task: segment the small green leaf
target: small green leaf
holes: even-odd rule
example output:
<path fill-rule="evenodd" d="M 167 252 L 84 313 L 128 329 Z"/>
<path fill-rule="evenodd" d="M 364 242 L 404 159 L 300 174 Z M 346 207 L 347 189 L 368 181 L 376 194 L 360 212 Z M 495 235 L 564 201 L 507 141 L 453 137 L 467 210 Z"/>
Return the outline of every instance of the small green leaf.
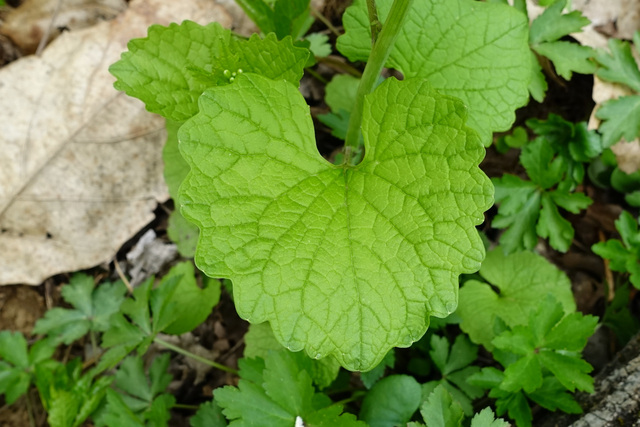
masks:
<path fill-rule="evenodd" d="M 522 389 L 526 392 L 532 392 L 542 386 L 542 372 L 539 359 L 531 354 L 520 359 L 516 362 L 508 366 L 505 371 L 505 377 L 500 388 L 506 391 L 515 392 Z M 495 339 L 493 345 L 498 345 Z"/>
<path fill-rule="evenodd" d="M 600 109 L 597 110 L 596 117 L 604 121 L 599 128 L 603 136 L 603 146 L 606 148 L 618 142 L 623 138 L 627 141 L 632 141 L 640 135 L 640 96 L 626 96 L 605 102 Z"/>
<path fill-rule="evenodd" d="M 92 277 L 82 274 L 75 274 L 68 285 L 62 286 L 62 298 L 75 309 L 67 309 L 57 307 L 47 311 L 44 317 L 38 320 L 33 330 L 33 334 L 47 334 L 56 343 L 62 343 L 69 344 L 83 336 L 90 331 L 105 331 L 109 328 L 111 316 L 119 311 L 127 289 L 122 282 L 110 283 L 104 283 L 96 288 Z"/>
<path fill-rule="evenodd" d="M 414 378 L 406 375 L 392 375 L 382 379 L 375 384 L 367 394 L 363 400 L 359 418 L 366 422 L 370 427 L 383 427 L 401 425 L 409 421 L 420 405 L 421 395 L 421 387 Z"/>
<path fill-rule="evenodd" d="M 216 404 L 215 400 L 211 400 L 200 405 L 197 412 L 190 420 L 190 427 L 226 427 L 227 423 L 220 407 Z"/>
<path fill-rule="evenodd" d="M 593 59 L 596 54 L 595 50 L 589 47 L 566 41 L 555 41 L 553 42 L 542 43 L 532 48 L 538 53 L 546 57 L 552 61 L 558 74 L 566 80 L 571 80 L 573 71 L 582 74 L 592 74 L 596 71 L 597 67 Z"/>
<path fill-rule="evenodd" d="M 590 23 L 589 19 L 583 16 L 580 11 L 575 11 L 565 14 L 561 13 L 566 5 L 566 0 L 558 0 L 533 21 L 531 25 L 529 41 L 533 45 L 538 45 L 543 42 L 552 42 L 572 33 L 580 32 L 582 28 Z"/>
<path fill-rule="evenodd" d="M 195 254 L 199 232 L 197 227 L 190 222 L 186 220 L 177 209 L 170 214 L 168 222 L 167 233 L 168 237 L 177 245 L 178 251 L 182 257 L 189 258 L 193 258 Z"/>
<path fill-rule="evenodd" d="M 529 393 L 528 396 L 530 398 L 541 406 L 551 411 L 555 411 L 559 409 L 564 412 L 574 414 L 582 413 L 582 409 L 579 404 L 575 401 L 572 395 L 568 393 L 565 387 L 554 377 L 550 376 L 545 378 L 541 387 L 533 393 Z"/>
<path fill-rule="evenodd" d="M 537 244 L 538 238 L 536 231 L 536 225 L 540 212 L 541 197 L 537 185 L 530 181 L 526 181 L 514 175 L 504 174 L 502 178 L 493 178 L 492 181 L 495 187 L 495 201 L 500 204 L 498 213 L 492 221 L 492 228 L 507 228 L 500 237 L 500 243 L 506 253 L 512 253 L 518 251 L 532 248 Z"/>
<path fill-rule="evenodd" d="M 0 332 L 0 358 L 12 364 L 17 368 L 27 369 L 29 365 L 29 360 L 27 343 L 22 333 L 5 330 Z"/>
<path fill-rule="evenodd" d="M 471 427 L 509 427 L 509 423 L 499 418 L 495 420 L 495 415 L 491 409 L 492 408 L 487 407 L 473 417 L 471 421 Z"/>
<path fill-rule="evenodd" d="M 537 234 L 541 237 L 549 239 L 549 242 L 552 247 L 562 252 L 566 252 L 569 248 L 572 242 L 574 235 L 574 230 L 570 222 L 562 217 L 549 192 L 542 195 L 541 203 L 542 207 L 536 230 Z"/>
<path fill-rule="evenodd" d="M 306 36 L 305 39 L 310 42 L 309 49 L 315 57 L 325 57 L 331 55 L 332 51 L 331 43 L 330 45 L 329 40 L 329 36 L 325 34 L 319 33 L 313 33 Z"/>
<path fill-rule="evenodd" d="M 392 348 L 385 357 L 375 368 L 370 371 L 366 372 L 362 372 L 360 375 L 361 380 L 367 389 L 371 389 L 374 384 L 382 378 L 384 374 L 387 367 L 393 368 L 395 364 L 395 352 Z"/>
<path fill-rule="evenodd" d="M 610 260 L 610 268 L 614 271 L 630 273 L 630 281 L 635 287 L 640 289 L 640 273 L 639 264 L 640 234 L 638 231 L 638 222 L 627 211 L 623 211 L 618 219 L 615 223 L 617 229 L 621 236 L 622 240 L 612 239 L 592 245 L 592 251 L 603 258 Z"/>
<path fill-rule="evenodd" d="M 162 331 L 165 333 L 178 335 L 192 330 L 206 320 L 213 308 L 219 301 L 221 290 L 221 285 L 219 280 L 212 280 L 206 281 L 207 286 L 201 289 L 196 282 L 194 268 L 192 262 L 183 262 L 174 266 L 164 278 L 161 284 L 173 277 L 179 277 L 179 281 L 171 299 L 174 304 L 172 309 L 177 313 L 177 317 L 166 327 Z"/>
<path fill-rule="evenodd" d="M 285 349 L 275 337 L 268 322 L 260 324 L 250 324 L 249 329 L 244 337 L 245 341 L 244 358 L 254 358 L 259 357 L 266 359 L 270 351 L 279 351 Z M 317 360 L 301 355 L 308 360 L 310 365 L 307 370 L 311 376 L 314 383 L 321 389 L 328 387 L 336 378 L 339 372 L 340 366 L 333 356 Z"/>
<path fill-rule="evenodd" d="M 523 392 L 512 394 L 508 392 L 505 396 L 501 396 L 496 402 L 496 412 L 500 415 L 507 413 L 511 419 L 515 420 L 518 427 L 531 427 L 533 418 L 531 409 Z M 490 396 L 491 397 L 499 397 L 497 396 Z"/>
<path fill-rule="evenodd" d="M 585 361 L 577 357 L 565 355 L 557 352 L 546 350 L 541 350 L 538 355 L 541 362 L 545 367 L 551 371 L 563 386 L 572 392 L 577 389 L 589 393 L 593 393 L 594 389 L 593 385 L 594 379 L 588 373 L 592 371 L 593 367 Z"/>
<path fill-rule="evenodd" d="M 166 426 L 170 417 L 169 410 L 175 403 L 175 398 L 169 394 L 163 393 L 173 377 L 167 371 L 170 359 L 170 354 L 166 353 L 154 359 L 149 370 L 148 380 L 144 371 L 142 359 L 138 357 L 129 357 L 124 360 L 115 375 L 115 386 L 122 391 L 117 398 L 108 392 L 105 418 L 112 420 L 126 418 L 140 422 L 147 420 L 152 421 L 151 425 L 159 427 Z M 134 423 L 130 424 L 125 422 L 124 424 L 113 424 L 107 423 L 107 425 L 139 425 Z"/>
<path fill-rule="evenodd" d="M 301 38 L 308 29 L 310 25 L 309 21 L 310 17 L 310 8 L 309 6 L 310 0 L 276 0 L 274 7 L 273 20 L 277 37 L 281 39 L 287 36 L 292 36 L 294 40 Z M 311 18 L 311 23 L 314 21 Z"/>
<path fill-rule="evenodd" d="M 434 0 L 427 2 L 415 2 L 390 54 L 387 66 L 400 70 L 406 78 L 421 77 L 428 79 L 435 89 L 442 93 L 460 98 L 469 107 L 469 126 L 478 131 L 484 144 L 488 146 L 491 142 L 491 132 L 508 130 L 515 119 L 514 110 L 527 103 L 531 56 L 528 43 L 528 27 L 526 16 L 509 6 L 502 4 L 478 2 L 469 0 Z M 339 37 L 337 43 L 337 49 L 352 61 L 367 61 L 371 48 L 370 26 L 365 0 L 356 0 L 343 16 L 345 34 Z M 385 19 L 392 4 L 391 0 L 380 1 L 376 2 L 381 22 Z"/>
<path fill-rule="evenodd" d="M 237 387 L 226 386 L 215 390 L 214 397 L 224 414 L 233 424 L 258 425 L 262 427 L 275 427 L 292 426 L 300 420 L 310 426 L 329 427 L 333 426 L 356 427 L 364 427 L 363 423 L 356 421 L 352 414 L 340 414 L 343 408 L 339 405 L 330 405 L 332 401 L 321 394 L 314 394 L 311 378 L 302 365 L 308 364 L 301 354 L 284 351 L 277 352 L 271 351 L 267 357 L 264 365 L 260 365 L 260 359 L 252 360 L 241 359 L 240 380 Z"/>
<path fill-rule="evenodd" d="M 595 74 L 604 80 L 625 85 L 632 89 L 636 92 L 640 92 L 640 70 L 632 54 L 630 44 L 621 40 L 612 38 L 608 41 L 610 53 L 603 50 L 598 51 L 596 59 L 600 66 Z M 637 43 L 635 48 L 640 49 Z M 639 37 L 637 32 L 635 37 Z"/>
<path fill-rule="evenodd" d="M 496 316 L 500 316 L 510 328 L 527 323 L 529 314 L 537 308 L 537 301 L 549 293 L 553 294 L 556 300 L 561 302 L 565 313 L 575 312 L 575 304 L 571 290 L 571 283 L 565 274 L 544 258 L 531 252 L 516 253 L 506 257 L 499 247 L 488 253 L 479 274 L 492 285 L 475 280 L 467 281 L 460 290 L 458 313 L 462 319 L 460 326 L 469 336 L 473 342 L 483 345 L 489 349 L 493 348 L 491 342 L 494 338 L 493 327 Z M 492 286 L 498 289 L 500 293 L 493 291 Z"/>
<path fill-rule="evenodd" d="M 345 74 L 336 74 L 325 88 L 325 101 L 331 109 L 330 113 L 318 115 L 318 119 L 324 124 L 328 126 L 332 129 L 332 135 L 344 140 L 345 139 L 351 112 L 354 107 L 357 91 L 360 81 L 358 78 Z"/>
<path fill-rule="evenodd" d="M 236 4 L 240 5 L 249 18 L 257 25 L 264 34 L 267 34 L 275 31 L 273 11 L 269 4 L 262 0 L 236 0 Z"/>
<path fill-rule="evenodd" d="M 315 359 L 332 354 L 347 369 L 366 371 L 376 366 L 393 346 L 408 346 L 425 332 L 428 315 L 444 317 L 455 309 L 459 273 L 476 271 L 485 249 L 475 227 L 493 200 L 490 182 L 477 166 L 484 151 L 475 132 L 464 126 L 465 108 L 458 100 L 437 94 L 424 80 L 387 80 L 365 99 L 362 125 L 367 156 L 358 166 L 333 166 L 318 154 L 307 104 L 293 85 L 245 73 L 231 85 L 208 89 L 200 99 L 200 112 L 180 128 L 181 151 L 192 169 L 181 188 L 182 213 L 202 229 L 195 262 L 208 276 L 231 278 L 234 282 L 234 299 L 240 316 L 253 322 L 269 321 L 278 340 L 294 352 L 304 349 Z M 238 130 L 248 136 L 238 145 Z M 264 95 L 278 92 L 278 97 Z"/>
<path fill-rule="evenodd" d="M 463 410 L 458 403 L 454 401 L 450 393 L 441 385 L 431 393 L 428 400 L 424 402 L 420 409 L 421 414 L 428 427 L 460 427 L 464 416 Z"/>

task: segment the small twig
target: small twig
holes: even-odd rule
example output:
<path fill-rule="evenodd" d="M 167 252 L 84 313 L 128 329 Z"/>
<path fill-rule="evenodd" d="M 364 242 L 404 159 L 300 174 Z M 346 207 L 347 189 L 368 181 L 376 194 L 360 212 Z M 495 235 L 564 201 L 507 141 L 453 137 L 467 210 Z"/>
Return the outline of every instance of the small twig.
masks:
<path fill-rule="evenodd" d="M 239 339 L 237 343 L 226 352 L 222 355 L 219 358 L 220 361 L 224 361 L 228 358 L 243 344 L 244 344 L 244 336 L 240 339 Z"/>
<path fill-rule="evenodd" d="M 172 406 L 174 408 L 184 409 L 188 409 L 196 411 L 200 408 L 199 406 L 195 405 L 181 404 L 177 403 Z"/>
<path fill-rule="evenodd" d="M 359 390 L 361 391 L 357 391 L 353 392 L 352 396 L 348 398 L 335 402 L 330 406 L 342 405 L 361 399 L 366 393 L 366 391 Z"/>
<path fill-rule="evenodd" d="M 321 57 L 316 58 L 319 63 L 322 63 L 336 70 L 341 72 L 345 72 L 359 78 L 362 76 L 362 72 L 348 64 L 341 61 L 331 56 Z"/>
<path fill-rule="evenodd" d="M 174 345 L 157 337 L 153 341 L 157 344 L 190 358 L 212 367 L 235 375 L 240 374 L 237 370 L 204 358 L 175 345 Z"/>
<path fill-rule="evenodd" d="M 316 9 L 312 7 L 311 10 L 311 14 L 317 19 L 323 23 L 331 32 L 337 36 L 340 36 L 341 34 L 335 26 L 321 13 Z"/>
<path fill-rule="evenodd" d="M 313 77 L 322 83 L 326 85 L 328 82 L 325 78 L 314 70 L 310 68 L 305 68 L 305 71 L 311 75 Z"/>
<path fill-rule="evenodd" d="M 610 268 L 609 261 L 608 259 L 603 259 L 604 263 L 605 271 L 605 279 L 607 283 L 608 289 L 607 296 L 607 300 L 609 303 L 614 300 L 615 292 L 614 281 L 612 272 Z M 604 233 L 599 229 L 599 238 L 600 242 L 605 242 L 606 240 Z"/>
<path fill-rule="evenodd" d="M 131 284 L 124 274 L 122 270 L 119 265 L 118 259 L 114 259 L 114 265 L 116 272 L 127 288 L 130 294 L 133 294 L 133 288 Z"/>
<path fill-rule="evenodd" d="M 51 35 L 54 25 L 56 19 L 59 13 L 62 2 L 62 0 L 58 0 L 57 4 L 51 19 L 50 23 L 42 37 L 36 50 L 35 56 L 40 56 L 46 45 Z"/>
<path fill-rule="evenodd" d="M 35 419 L 33 403 L 31 400 L 31 396 L 28 390 L 25 396 L 27 409 L 28 414 L 30 427 L 36 427 L 36 423 Z"/>

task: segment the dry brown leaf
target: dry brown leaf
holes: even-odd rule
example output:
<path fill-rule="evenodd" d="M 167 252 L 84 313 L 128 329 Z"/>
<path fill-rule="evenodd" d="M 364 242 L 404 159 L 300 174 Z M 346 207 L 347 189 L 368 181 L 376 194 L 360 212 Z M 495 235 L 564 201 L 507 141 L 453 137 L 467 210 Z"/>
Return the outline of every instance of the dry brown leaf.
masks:
<path fill-rule="evenodd" d="M 46 34 L 49 42 L 65 30 L 77 30 L 92 26 L 98 22 L 113 18 L 126 9 L 126 2 L 122 0 L 27 0 L 17 9 L 11 10 L 6 17 L 5 21 L 0 27 L 0 33 L 10 38 L 26 53 L 34 53 L 42 37 Z"/>
<path fill-rule="evenodd" d="M 115 91 L 107 67 L 119 58 L 129 39 L 145 36 L 147 27 L 153 23 L 165 24 L 186 19 L 204 23 L 216 20 L 228 27 L 231 22 L 224 9 L 208 0 L 133 0 L 126 12 L 113 21 L 101 23 L 91 28 L 64 34 L 46 49 L 42 57 L 25 57 L 0 70 L 0 109 L 1 113 L 0 156 L 0 284 L 17 283 L 38 284 L 51 275 L 90 267 L 110 260 L 122 244 L 152 219 L 157 201 L 168 197 L 162 176 L 161 148 L 164 142 L 163 121 L 145 111 L 141 103 Z"/>
<path fill-rule="evenodd" d="M 589 26 L 596 29 L 601 33 L 610 37 L 626 39 L 632 39 L 634 32 L 640 28 L 640 0 L 572 0 L 572 8 L 581 11 L 593 23 Z"/>

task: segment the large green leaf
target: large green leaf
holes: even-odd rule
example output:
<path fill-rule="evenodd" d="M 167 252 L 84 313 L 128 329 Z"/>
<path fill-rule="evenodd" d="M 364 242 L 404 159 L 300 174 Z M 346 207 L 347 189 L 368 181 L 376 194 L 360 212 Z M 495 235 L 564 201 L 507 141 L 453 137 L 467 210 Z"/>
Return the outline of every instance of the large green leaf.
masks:
<path fill-rule="evenodd" d="M 424 77 L 442 93 L 455 96 L 463 100 L 469 109 L 468 125 L 480 133 L 482 141 L 488 146 L 491 142 L 491 132 L 509 130 L 515 118 L 514 110 L 526 104 L 528 97 L 528 86 L 531 76 L 530 55 L 528 41 L 528 25 L 525 15 L 507 5 L 466 0 L 431 0 L 414 2 L 405 24 L 386 65 L 400 70 L 406 77 Z M 365 0 L 356 0 L 342 18 L 346 33 L 338 39 L 337 48 L 351 60 L 367 61 L 371 48 L 370 27 Z M 393 0 L 378 0 L 377 3 L 380 19 L 385 20 Z"/>
<path fill-rule="evenodd" d="M 408 346 L 425 333 L 430 315 L 445 317 L 457 308 L 458 274 L 477 271 L 485 250 L 474 226 L 483 221 L 483 212 L 492 204 L 492 184 L 477 166 L 485 152 L 475 132 L 464 125 L 466 110 L 458 100 L 436 93 L 424 79 L 388 80 L 365 99 L 362 128 L 367 156 L 358 166 L 334 166 L 321 157 L 317 151 L 309 108 L 294 85 L 246 73 L 230 85 L 208 89 L 200 98 L 200 112 L 179 129 L 181 152 L 192 169 L 181 188 L 182 213 L 201 228 L 195 263 L 209 276 L 233 279 L 236 308 L 242 317 L 257 324 L 269 320 L 277 339 L 294 352 L 304 348 L 314 359 L 332 354 L 347 369 L 366 371 L 376 366 L 393 346 Z"/>
<path fill-rule="evenodd" d="M 274 79 L 281 79 L 296 83 L 301 79 L 309 53 L 307 49 L 294 47 L 290 38 L 278 41 L 273 33 L 262 39 L 256 34 L 247 40 L 236 39 L 230 30 L 222 28 L 217 22 L 204 26 L 185 20 L 182 24 L 171 24 L 167 27 L 156 25 L 150 27 L 146 38 L 134 39 L 129 42 L 128 51 L 122 54 L 122 59 L 111 66 L 109 70 L 117 79 L 114 86 L 132 96 L 142 100 L 148 110 L 178 122 L 186 120 L 197 113 L 197 99 L 207 87 L 228 84 L 240 70 L 261 74 Z"/>

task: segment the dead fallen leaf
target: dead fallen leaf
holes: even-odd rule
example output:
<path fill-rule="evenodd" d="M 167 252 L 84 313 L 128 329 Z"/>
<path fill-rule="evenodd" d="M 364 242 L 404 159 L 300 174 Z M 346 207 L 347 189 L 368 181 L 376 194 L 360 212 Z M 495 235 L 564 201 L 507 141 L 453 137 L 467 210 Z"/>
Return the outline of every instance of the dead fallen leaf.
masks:
<path fill-rule="evenodd" d="M 127 253 L 126 258 L 131 267 L 129 270 L 130 283 L 134 288 L 149 277 L 158 273 L 172 261 L 177 258 L 178 254 L 177 246 L 174 244 L 169 244 L 156 237 L 155 231 L 151 229 L 142 235 L 132 250 Z"/>
<path fill-rule="evenodd" d="M 46 49 L 41 57 L 24 57 L 0 70 L 0 104 L 2 132 L 0 136 L 0 268 L 0 284 L 18 283 L 39 284 L 47 277 L 58 273 L 86 268 L 109 261 L 122 244 L 152 219 L 157 201 L 168 197 L 162 176 L 161 148 L 164 142 L 163 121 L 146 112 L 140 102 L 115 91 L 107 67 L 119 58 L 129 39 L 146 35 L 146 28 L 153 23 L 165 24 L 186 19 L 204 23 L 216 20 L 227 27 L 232 23 L 224 9 L 208 0 L 133 0 L 128 10 L 113 21 L 101 23 L 91 28 L 62 35 Z"/>
<path fill-rule="evenodd" d="M 579 10 L 592 21 L 590 27 L 597 29 L 601 33 L 609 37 L 628 39 L 632 39 L 634 32 L 640 29 L 640 0 L 573 0 L 571 4 L 573 9 Z"/>
<path fill-rule="evenodd" d="M 21 6 L 9 12 L 0 28 L 0 33 L 12 39 L 24 52 L 29 54 L 35 52 L 42 38 L 46 34 L 49 42 L 66 30 L 77 30 L 92 26 L 98 22 L 112 19 L 124 10 L 127 6 L 125 0 L 26 0 Z"/>

